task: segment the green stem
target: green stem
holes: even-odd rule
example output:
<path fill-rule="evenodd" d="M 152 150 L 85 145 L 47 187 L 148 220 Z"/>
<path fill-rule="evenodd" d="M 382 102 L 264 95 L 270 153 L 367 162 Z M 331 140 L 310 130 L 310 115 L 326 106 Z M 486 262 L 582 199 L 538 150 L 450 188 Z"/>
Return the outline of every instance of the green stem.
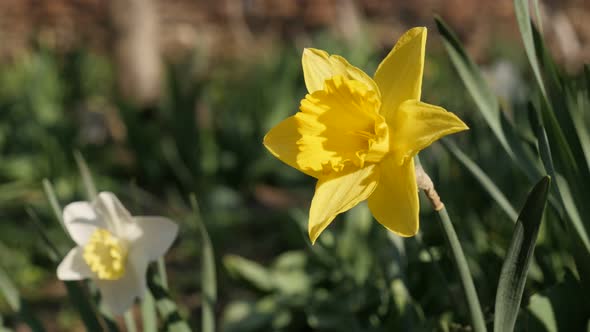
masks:
<path fill-rule="evenodd" d="M 162 285 L 165 290 L 168 290 L 168 282 L 166 268 L 165 263 L 163 257 L 160 257 L 157 261 L 158 273 L 161 279 Z"/>
<path fill-rule="evenodd" d="M 456 267 L 459 273 L 466 298 L 475 332 L 487 332 L 484 318 L 481 307 L 465 256 L 454 228 L 445 207 L 436 212 L 442 226 L 451 249 Z"/>
<path fill-rule="evenodd" d="M 124 315 L 125 327 L 126 325 L 127 332 L 137 332 L 137 328 L 135 322 L 132 309 L 126 311 Z"/>

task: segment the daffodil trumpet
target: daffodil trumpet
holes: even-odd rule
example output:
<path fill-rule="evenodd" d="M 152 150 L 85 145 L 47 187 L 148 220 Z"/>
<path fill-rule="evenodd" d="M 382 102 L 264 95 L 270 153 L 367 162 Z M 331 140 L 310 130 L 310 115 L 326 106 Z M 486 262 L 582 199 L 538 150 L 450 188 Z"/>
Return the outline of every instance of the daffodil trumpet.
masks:
<path fill-rule="evenodd" d="M 469 129 L 458 117 L 442 108 L 420 101 L 427 31 L 424 27 L 416 27 L 404 33 L 391 51 L 381 63 L 372 78 L 339 55 L 330 55 L 324 51 L 310 48 L 304 50 L 302 60 L 304 78 L 308 93 L 301 102 L 299 112 L 283 121 L 270 130 L 264 138 L 264 145 L 277 158 L 300 171 L 317 179 L 315 194 L 311 203 L 308 227 L 309 237 L 313 243 L 337 215 L 350 209 L 362 201 L 368 200 L 368 205 L 375 219 L 392 232 L 405 237 L 414 236 L 419 230 L 419 210 L 418 193 L 413 158 L 418 152 L 443 136 Z"/>
<path fill-rule="evenodd" d="M 57 275 L 60 280 L 75 280 L 90 279 L 94 281 L 100 291 L 101 299 L 115 315 L 121 315 L 132 306 L 136 298 L 142 298 L 146 291 L 146 275 L 148 264 L 163 256 L 170 247 L 177 235 L 178 227 L 175 223 L 165 217 L 145 216 L 132 216 L 121 203 L 114 194 L 101 191 L 93 202 L 80 201 L 68 204 L 63 211 L 63 221 L 67 231 L 76 245 L 64 258 L 57 269 Z"/>

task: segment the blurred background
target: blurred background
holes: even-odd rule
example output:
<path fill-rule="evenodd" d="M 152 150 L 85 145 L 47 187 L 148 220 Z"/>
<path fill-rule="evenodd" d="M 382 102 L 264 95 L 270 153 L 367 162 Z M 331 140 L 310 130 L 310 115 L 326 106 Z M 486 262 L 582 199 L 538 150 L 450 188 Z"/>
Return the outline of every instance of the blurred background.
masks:
<path fill-rule="evenodd" d="M 216 314 L 220 331 L 377 331 L 391 316 L 401 320 L 402 314 L 389 315 L 382 298 L 383 290 L 397 287 L 389 276 L 403 270 L 406 300 L 414 303 L 412 317 L 425 321 L 447 319 L 453 331 L 467 330 L 465 310 L 455 310 L 460 289 L 429 206 L 422 206 L 422 236 L 405 240 L 388 238 L 384 229 L 369 218 L 363 206 L 336 221 L 312 249 L 305 238 L 306 215 L 314 186 L 313 181 L 271 157 L 261 144 L 267 130 L 298 109 L 299 100 L 305 95 L 300 59 L 304 47 L 317 47 L 343 56 L 370 74 L 405 30 L 416 25 L 430 28 L 422 99 L 457 113 L 473 130 L 451 138 L 492 177 L 518 210 L 530 187 L 506 159 L 499 158 L 501 147 L 489 138 L 490 133 L 450 63 L 434 25 L 434 14 L 440 15 L 458 35 L 469 53 L 482 68 L 509 118 L 522 117 L 513 110 L 526 101 L 532 76 L 524 53 L 511 0 L 431 0 L 399 1 L 356 0 L 275 1 L 267 0 L 213 1 L 191 0 L 1 0 L 0 7 L 0 264 L 51 331 L 77 331 L 83 328 L 54 273 L 56 267 L 45 251 L 33 219 L 40 221 L 52 242 L 65 251 L 71 244 L 53 216 L 40 184 L 45 177 L 54 183 L 61 205 L 85 197 L 73 151 L 83 154 L 100 189 L 115 192 L 134 214 L 166 215 L 178 221 L 182 232 L 167 259 L 173 297 L 179 302 L 182 314 L 196 326 L 200 319 L 200 239 L 188 201 L 189 194 L 195 193 L 215 250 L 219 292 Z M 479 185 L 438 143 L 421 154 L 422 163 L 435 181 L 464 242 L 485 312 L 491 312 L 498 275 L 513 226 Z M 541 1 L 544 36 L 560 66 L 574 76 L 590 58 L 590 2 L 582 0 Z M 533 274 L 531 291 L 559 278 L 572 259 L 554 249 Z M 0 295 L 0 322 L 19 331 L 26 330 Z M 562 229 L 549 231 L 544 244 L 553 249 Z M 403 257 L 399 267 L 386 267 L 395 248 Z"/>

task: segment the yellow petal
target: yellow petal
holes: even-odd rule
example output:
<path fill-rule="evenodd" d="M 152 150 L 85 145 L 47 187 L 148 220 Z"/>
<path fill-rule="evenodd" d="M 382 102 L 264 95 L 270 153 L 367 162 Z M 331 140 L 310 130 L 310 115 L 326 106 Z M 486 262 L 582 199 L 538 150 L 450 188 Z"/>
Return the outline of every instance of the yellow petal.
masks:
<path fill-rule="evenodd" d="M 335 76 L 340 76 L 362 82 L 370 89 L 379 93 L 376 83 L 365 73 L 358 68 L 350 64 L 347 60 L 340 56 L 336 55 L 330 55 L 326 52 L 322 50 L 310 48 L 305 48 L 303 54 L 302 61 L 305 83 L 309 93 L 324 89 L 324 81 Z"/>
<path fill-rule="evenodd" d="M 300 167 L 297 161 L 299 155 L 301 151 L 300 147 L 297 143 L 302 139 L 302 134 L 299 133 L 300 121 L 295 116 L 291 116 L 274 127 L 265 135 L 263 142 L 265 146 L 276 158 L 306 174 L 317 178 L 322 174 L 321 170 L 316 170 Z"/>
<path fill-rule="evenodd" d="M 419 213 L 418 190 L 416 182 L 413 158 L 401 165 L 397 163 L 391 158 L 386 158 L 379 166 L 380 177 L 378 186 L 368 200 L 368 204 L 371 211 L 376 220 L 391 231 L 401 236 L 408 237 L 413 236 L 418 232 L 419 226 Z"/>
<path fill-rule="evenodd" d="M 392 50 L 377 68 L 374 79 L 381 92 L 383 105 L 382 106 L 382 113 L 389 122 L 395 113 L 399 105 L 407 99 L 411 99 L 420 100 L 427 30 L 423 27 L 419 27 L 408 30 L 404 35 L 402 35 Z"/>
<path fill-rule="evenodd" d="M 442 137 L 451 134 L 469 129 L 466 124 L 459 119 L 455 114 L 447 111 L 443 108 L 414 100 L 407 100 L 401 104 L 395 117 L 391 131 L 391 143 L 398 163 L 403 163 L 408 159 L 413 157 L 420 151 Z"/>
<path fill-rule="evenodd" d="M 366 162 L 378 163 L 389 150 L 389 130 L 383 117 L 378 113 L 380 102 L 375 92 L 367 89 L 365 85 L 358 81 L 345 79 L 341 76 L 335 76 L 325 81 L 325 89 L 309 94 L 301 102 L 301 112 L 277 125 L 265 137 L 264 144 L 278 159 L 318 179 L 323 173 L 350 171 L 350 167 L 363 168 Z"/>
<path fill-rule="evenodd" d="M 308 229 L 311 242 L 314 243 L 320 234 L 332 221 L 337 215 L 350 209 L 362 201 L 368 198 L 375 189 L 379 178 L 378 167 L 375 163 L 366 167 L 350 173 L 340 176 L 332 176 L 320 179 L 317 184 L 315 194 L 311 204 Z"/>

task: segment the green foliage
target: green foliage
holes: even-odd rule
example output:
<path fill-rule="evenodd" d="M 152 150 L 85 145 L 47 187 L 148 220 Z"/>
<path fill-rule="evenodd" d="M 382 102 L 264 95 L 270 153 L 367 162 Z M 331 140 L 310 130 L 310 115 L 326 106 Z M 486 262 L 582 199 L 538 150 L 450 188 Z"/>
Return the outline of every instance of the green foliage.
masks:
<path fill-rule="evenodd" d="M 557 242 L 575 263 L 577 282 L 567 282 L 570 289 L 578 287 L 578 291 L 588 290 L 589 252 L 587 207 L 588 191 L 587 181 L 590 177 L 587 142 L 587 130 L 590 118 L 583 108 L 590 103 L 590 87 L 583 77 L 568 77 L 558 68 L 544 44 L 542 36 L 530 18 L 528 2 L 515 0 L 515 10 L 527 57 L 531 66 L 536 85 L 532 87 L 531 100 L 526 104 L 515 104 L 511 110 L 514 114 L 512 121 L 503 121 L 500 131 L 496 122 L 490 120 L 490 106 L 477 100 L 480 94 L 490 95 L 491 91 L 485 84 L 475 84 L 470 76 L 482 76 L 447 26 L 438 18 L 437 23 L 452 61 L 475 101 L 479 111 L 486 120 L 501 145 L 505 146 L 507 137 L 511 136 L 509 148 L 505 150 L 514 166 L 520 168 L 529 178 L 543 169 L 555 180 L 549 200 L 558 219 L 565 221 L 568 225 L 557 224 L 560 231 L 569 240 Z M 489 178 L 473 165 L 473 161 L 463 156 L 455 146 L 448 144 L 450 151 L 470 171 L 497 202 L 505 209 L 506 203 L 502 196 L 497 193 L 496 186 L 491 186 Z M 510 330 L 518 313 L 520 300 L 517 295 L 511 307 L 503 304 L 505 297 L 496 298 L 496 323 L 503 324 L 495 327 L 502 331 Z M 545 317 L 539 314 L 548 310 L 540 308 L 549 300 L 542 300 L 542 295 L 535 295 L 531 300 L 537 317 L 547 330 L 570 330 L 553 322 L 557 312 L 548 313 Z M 586 321 L 589 313 L 578 311 L 575 322 Z M 526 260 L 521 260 L 516 267 L 526 274 Z M 501 279 L 501 288 L 508 287 L 507 280 Z M 521 274 L 520 284 L 515 283 L 520 289 L 525 286 Z M 507 291 L 513 295 L 523 294 L 519 291 Z M 516 113 L 527 114 L 528 118 L 520 116 Z M 530 141 L 530 133 L 535 137 L 534 141 Z M 519 152 L 515 153 L 514 147 L 518 147 Z M 467 75 L 465 68 L 469 68 Z"/>
<path fill-rule="evenodd" d="M 313 247 L 306 240 L 306 210 L 314 182 L 271 157 L 260 145 L 268 129 L 297 110 L 298 102 L 305 94 L 300 64 L 300 46 L 279 45 L 263 59 L 210 63 L 197 54 L 167 67 L 162 102 L 147 108 L 130 104 L 117 94 L 110 59 L 78 49 L 61 54 L 42 46 L 10 64 L 0 65 L 0 184 L 0 205 L 3 219 L 0 235 L 0 266 L 13 291 L 0 295 L 0 326 L 14 327 L 57 313 L 81 318 L 83 326 L 116 329 L 114 321 L 97 313 L 84 285 L 77 283 L 65 287 L 72 301 L 67 302 L 65 294 L 49 299 L 41 290 L 54 279 L 56 260 L 72 245 L 57 221 L 62 215 L 58 204 L 90 197 L 100 188 L 116 192 L 140 214 L 155 213 L 174 218 L 181 226 L 180 238 L 167 258 L 168 274 L 159 274 L 153 266 L 148 277 L 151 292 L 140 304 L 144 331 L 198 328 L 231 332 L 252 331 L 466 331 L 474 329 L 445 238 L 430 207 L 423 203 L 420 236 L 408 240 L 387 234 L 362 205 L 331 224 Z M 522 206 L 529 188 L 545 173 L 552 177 L 548 208 L 536 242 L 530 237 L 521 246 L 537 246 L 528 264 L 518 261 L 518 289 L 524 294 L 502 308 L 516 321 L 515 330 L 544 331 L 579 331 L 587 327 L 590 314 L 580 294 L 587 294 L 590 274 L 589 206 L 590 152 L 590 68 L 576 75 L 566 75 L 551 57 L 537 28 L 531 24 L 526 1 L 516 1 L 518 23 L 524 35 L 524 53 L 532 66 L 530 72 L 515 66 L 514 76 L 528 75 L 520 87 L 529 99 L 499 100 L 489 81 L 442 18 L 436 20 L 447 55 L 428 53 L 423 99 L 442 105 L 464 118 L 472 129 L 426 151 L 420 156 L 450 211 L 487 324 L 502 317 L 494 307 L 502 266 L 509 255 L 516 217 L 515 206 Z M 352 46 L 327 34 L 311 37 L 311 45 L 347 56 L 351 62 L 370 72 L 381 57 L 370 37 Z M 199 213 L 191 209 L 190 193 L 199 198 Z M 28 313 L 14 306 L 15 298 L 27 305 Z"/>
<path fill-rule="evenodd" d="M 496 296 L 494 326 L 494 331 L 513 331 L 516 322 L 529 268 L 534 250 L 548 195 L 550 183 L 550 177 L 546 176 L 540 180 L 530 193 L 516 223 L 510 247 L 503 265 L 499 281 L 498 290 Z"/>
<path fill-rule="evenodd" d="M 193 212 L 195 215 L 195 220 L 201 234 L 202 248 L 202 279 L 201 286 L 203 301 L 202 332 L 215 332 L 215 318 L 214 309 L 217 299 L 217 284 L 215 263 L 215 259 L 213 251 L 213 247 L 208 233 L 204 223 L 202 221 L 196 198 L 193 194 L 190 199 Z"/>
<path fill-rule="evenodd" d="M 403 246 L 398 248 L 374 226 L 366 204 L 349 213 L 337 241 L 332 241 L 334 234 L 329 232 L 319 239 L 319 243 L 305 251 L 299 250 L 283 252 L 267 267 L 242 257 L 231 255 L 225 256 L 224 265 L 233 277 L 249 287 L 256 295 L 257 301 L 236 301 L 227 308 L 222 320 L 224 331 L 291 331 L 305 329 L 328 331 L 386 331 L 398 326 L 404 326 L 413 330 L 427 329 L 430 323 L 424 320 L 421 306 L 412 298 L 405 286 L 405 265 L 393 258 L 405 259 Z M 304 222 L 307 215 L 297 214 Z M 369 243 L 369 238 L 377 243 Z"/>

